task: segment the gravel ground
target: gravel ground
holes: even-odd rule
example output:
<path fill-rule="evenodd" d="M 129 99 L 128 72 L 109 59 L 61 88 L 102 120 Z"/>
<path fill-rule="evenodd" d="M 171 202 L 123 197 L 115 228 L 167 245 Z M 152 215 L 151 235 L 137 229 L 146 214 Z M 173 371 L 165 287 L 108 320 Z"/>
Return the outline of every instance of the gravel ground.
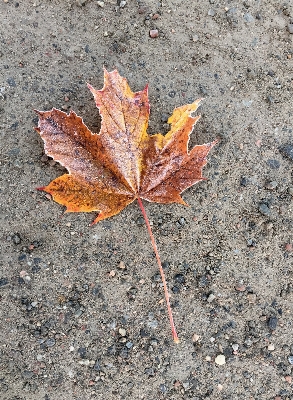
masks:
<path fill-rule="evenodd" d="M 53 0 L 0 0 L 0 19 L 1 235 L 0 297 L 1 301 L 0 362 L 0 400 L 178 399 L 276 400 L 293 398 L 292 370 L 293 362 L 292 314 L 293 310 L 293 220 L 292 216 L 293 168 L 293 4 L 268 0 L 139 1 Z M 190 206 L 146 204 L 168 280 L 175 319 L 181 341 L 178 346 L 172 342 L 160 279 L 147 231 L 137 204 L 133 203 L 117 216 L 89 228 L 95 214 L 63 214 L 63 208 L 35 189 L 63 173 L 64 169 L 43 154 L 43 142 L 34 130 L 37 120 L 33 109 L 48 110 L 54 107 L 77 112 L 93 132 L 99 131 L 99 116 L 86 82 L 99 89 L 103 86 L 103 65 L 109 70 L 118 69 L 136 92 L 149 83 L 151 108 L 150 133 L 167 132 L 166 120 L 174 108 L 201 97 L 205 98 L 199 111 L 202 116 L 191 139 L 191 145 L 207 142 L 219 137 L 221 142 L 212 151 L 203 173 L 209 179 L 186 191 L 183 197 Z"/>

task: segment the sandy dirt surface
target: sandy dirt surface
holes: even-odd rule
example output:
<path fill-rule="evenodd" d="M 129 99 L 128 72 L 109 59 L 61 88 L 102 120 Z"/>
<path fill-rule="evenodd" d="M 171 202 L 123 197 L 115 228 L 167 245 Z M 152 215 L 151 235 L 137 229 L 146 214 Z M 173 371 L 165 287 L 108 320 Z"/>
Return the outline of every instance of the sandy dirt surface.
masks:
<path fill-rule="evenodd" d="M 191 399 L 268 400 L 293 399 L 292 369 L 293 363 L 292 209 L 293 189 L 293 4 L 268 0 L 139 1 L 0 0 L 1 243 L 0 292 L 1 319 L 0 342 L 0 400 Z M 132 90 L 141 90 L 148 82 L 151 106 L 149 133 L 167 132 L 166 120 L 174 108 L 201 97 L 205 98 L 198 113 L 202 116 L 191 139 L 191 145 L 208 142 L 218 137 L 220 142 L 211 153 L 203 174 L 209 179 L 184 192 L 183 198 L 191 206 L 145 204 L 157 241 L 169 284 L 175 321 L 181 341 L 177 346 L 172 341 L 157 265 L 138 205 L 133 203 L 117 216 L 89 228 L 95 214 L 64 213 L 64 209 L 36 189 L 65 172 L 62 167 L 44 155 L 42 140 L 34 129 L 38 121 L 33 109 L 48 110 L 54 107 L 67 111 L 74 110 L 95 133 L 99 131 L 99 115 L 86 82 L 99 89 L 103 87 L 103 66 L 110 70 L 116 69 L 127 78 Z M 158 29 L 158 38 L 150 38 L 149 31 Z"/>

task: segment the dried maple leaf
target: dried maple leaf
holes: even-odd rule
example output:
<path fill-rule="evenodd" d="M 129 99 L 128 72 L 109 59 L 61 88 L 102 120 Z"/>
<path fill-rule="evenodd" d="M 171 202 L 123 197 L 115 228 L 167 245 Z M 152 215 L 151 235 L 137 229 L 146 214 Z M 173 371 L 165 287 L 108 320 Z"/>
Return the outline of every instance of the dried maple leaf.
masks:
<path fill-rule="evenodd" d="M 200 100 L 175 109 L 168 122 L 171 126 L 170 131 L 164 136 L 160 134 L 149 136 L 147 132 L 149 114 L 148 87 L 133 94 L 125 78 L 121 77 L 117 71 L 109 72 L 104 70 L 104 86 L 102 90 L 97 90 L 88 85 L 93 94 L 102 119 L 99 134 L 92 133 L 75 113 L 71 111 L 69 115 L 57 109 L 44 112 L 36 111 L 39 115 L 39 124 L 37 129 L 45 143 L 45 153 L 63 165 L 69 172 L 54 180 L 47 186 L 40 189 L 50 193 L 55 201 L 66 206 L 68 212 L 84 212 L 99 211 L 94 223 L 117 214 L 137 198 L 144 215 L 162 275 L 174 340 L 178 340 L 173 321 L 165 279 L 155 242 L 151 230 L 141 199 L 153 202 L 186 204 L 180 195 L 184 190 L 203 179 L 202 169 L 206 162 L 206 157 L 215 142 L 196 146 L 188 153 L 189 136 L 199 117 L 190 116 L 198 107 Z"/>

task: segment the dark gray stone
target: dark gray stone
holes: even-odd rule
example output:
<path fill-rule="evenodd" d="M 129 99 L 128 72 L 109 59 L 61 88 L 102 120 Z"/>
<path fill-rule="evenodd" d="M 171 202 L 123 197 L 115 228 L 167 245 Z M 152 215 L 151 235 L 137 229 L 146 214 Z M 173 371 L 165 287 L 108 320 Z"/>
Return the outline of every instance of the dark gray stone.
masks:
<path fill-rule="evenodd" d="M 95 371 L 100 371 L 101 370 L 101 366 L 99 362 L 100 361 L 96 361 L 96 362 L 93 368 L 94 368 Z"/>
<path fill-rule="evenodd" d="M 268 325 L 269 329 L 274 330 L 276 330 L 278 322 L 278 318 L 274 316 L 273 316 L 269 318 L 268 321 Z"/>
<path fill-rule="evenodd" d="M 293 161 L 293 145 L 288 144 L 281 146 L 279 149 L 282 154 L 283 155 L 288 158 L 292 161 Z"/>
<path fill-rule="evenodd" d="M 8 284 L 8 279 L 6 278 L 0 278 L 0 287 L 2 287 Z"/>
<path fill-rule="evenodd" d="M 81 347 L 78 349 L 78 353 L 80 357 L 84 359 L 85 357 L 86 359 L 86 349 L 85 347 Z"/>
<path fill-rule="evenodd" d="M 16 87 L 16 84 L 14 78 L 11 77 L 7 79 L 7 83 L 12 87 Z"/>
<path fill-rule="evenodd" d="M 53 338 L 48 338 L 45 343 L 46 343 L 47 347 L 52 347 L 56 344 L 56 340 Z"/>
<path fill-rule="evenodd" d="M 186 283 L 185 282 L 185 277 L 181 274 L 176 274 L 174 277 L 175 282 L 182 284 Z"/>
<path fill-rule="evenodd" d="M 161 115 L 161 122 L 166 123 L 167 123 L 169 116 L 168 114 L 164 113 Z"/>

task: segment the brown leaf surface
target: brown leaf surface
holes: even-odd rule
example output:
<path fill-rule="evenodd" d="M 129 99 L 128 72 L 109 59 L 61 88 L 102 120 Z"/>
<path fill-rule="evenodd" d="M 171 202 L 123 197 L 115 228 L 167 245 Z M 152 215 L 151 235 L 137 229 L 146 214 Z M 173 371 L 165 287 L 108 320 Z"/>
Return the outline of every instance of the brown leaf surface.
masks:
<path fill-rule="evenodd" d="M 37 129 L 44 141 L 46 154 L 64 166 L 70 172 L 58 178 L 42 189 L 51 194 L 56 202 L 66 206 L 68 212 L 81 212 L 98 211 L 99 214 L 94 223 L 116 214 L 137 198 L 162 203 L 185 203 L 179 194 L 197 182 L 203 180 L 202 169 L 206 162 L 206 156 L 216 142 L 196 146 L 188 153 L 189 136 L 199 117 L 190 116 L 198 107 L 200 100 L 175 109 L 168 122 L 171 126 L 170 131 L 164 136 L 160 134 L 149 136 L 147 132 L 149 113 L 148 88 L 133 94 L 126 80 L 116 71 L 110 72 L 104 71 L 104 88 L 98 91 L 89 85 L 102 118 L 100 134 L 93 134 L 73 111 L 68 114 L 56 109 L 45 112 L 37 111 L 39 115 L 39 124 Z"/>

